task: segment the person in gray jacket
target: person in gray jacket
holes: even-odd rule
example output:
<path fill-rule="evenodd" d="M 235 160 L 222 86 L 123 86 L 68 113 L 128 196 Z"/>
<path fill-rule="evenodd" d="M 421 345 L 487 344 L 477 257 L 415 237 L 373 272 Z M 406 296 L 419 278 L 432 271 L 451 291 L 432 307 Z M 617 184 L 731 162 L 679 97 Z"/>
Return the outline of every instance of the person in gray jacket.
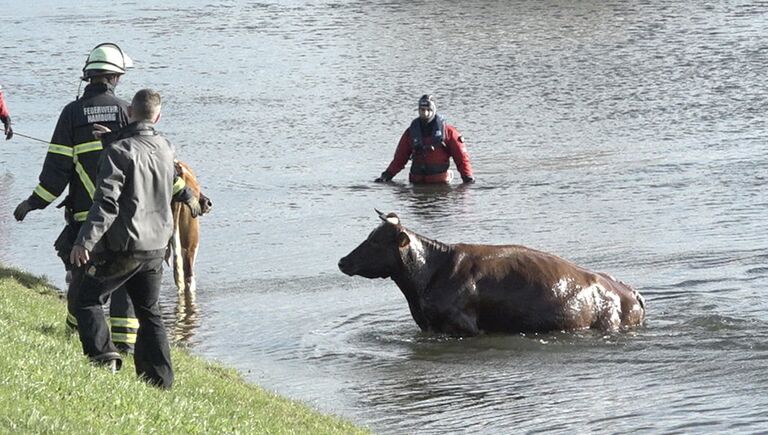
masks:
<path fill-rule="evenodd" d="M 163 257 L 173 231 L 173 219 L 171 209 L 175 173 L 173 148 L 169 141 L 155 131 L 154 125 L 160 118 L 161 99 L 158 93 L 148 88 L 136 92 L 129 109 L 130 123 L 109 137 L 101 137 L 107 143 L 112 142 L 106 149 L 99 167 L 98 186 L 86 220 L 79 231 L 70 255 L 70 261 L 77 267 L 86 267 L 75 307 L 79 334 L 84 353 L 95 363 L 110 366 L 113 371 L 119 370 L 123 360 L 112 342 L 102 309 L 103 303 L 114 290 L 124 285 L 133 303 L 139 324 L 134 353 L 136 373 L 151 384 L 164 389 L 171 388 L 174 378 L 168 341 L 159 303 Z"/>

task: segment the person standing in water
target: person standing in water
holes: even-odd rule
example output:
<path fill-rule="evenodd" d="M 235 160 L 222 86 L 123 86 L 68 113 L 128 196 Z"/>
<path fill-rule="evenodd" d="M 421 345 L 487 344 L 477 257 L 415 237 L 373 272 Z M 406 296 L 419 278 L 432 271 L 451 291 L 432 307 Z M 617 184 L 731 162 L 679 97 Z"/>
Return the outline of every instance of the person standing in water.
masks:
<path fill-rule="evenodd" d="M 10 140 L 13 136 L 13 132 L 11 118 L 9 110 L 5 102 L 2 87 L 0 84 L 0 120 L 4 126 L 4 132 L 6 140 Z"/>
<path fill-rule="evenodd" d="M 409 181 L 413 183 L 447 183 L 451 181 L 454 172 L 449 170 L 451 157 L 455 163 L 464 183 L 473 183 L 475 180 L 469 156 L 462 136 L 455 127 L 447 123 L 444 117 L 437 113 L 435 99 L 430 95 L 423 95 L 418 102 L 418 108 L 419 116 L 413 120 L 410 126 L 403 134 L 396 149 L 394 157 L 386 170 L 373 181 L 380 182 L 388 182 L 404 168 L 409 159 L 413 159 L 410 169 Z"/>

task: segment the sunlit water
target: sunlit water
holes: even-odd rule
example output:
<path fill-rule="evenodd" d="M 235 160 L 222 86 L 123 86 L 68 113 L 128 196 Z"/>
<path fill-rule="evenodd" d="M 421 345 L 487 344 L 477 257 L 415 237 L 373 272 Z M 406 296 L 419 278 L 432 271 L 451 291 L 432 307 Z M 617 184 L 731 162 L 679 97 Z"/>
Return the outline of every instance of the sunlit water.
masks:
<path fill-rule="evenodd" d="M 180 157 L 194 167 L 215 209 L 203 218 L 197 305 L 181 315 L 167 274 L 165 310 L 175 336 L 195 353 L 237 367 L 251 381 L 384 433 L 637 432 L 755 432 L 766 431 L 768 336 L 765 294 L 768 278 L 766 87 L 766 5 L 737 2 L 502 2 L 296 1 L 273 2 L 171 1 L 150 6 L 112 1 L 109 11 L 48 1 L 5 4 L 0 22 L 0 75 L 18 132 L 48 140 L 61 107 L 76 95 L 80 69 L 89 49 L 107 39 L 118 43 L 135 59 L 136 68 L 125 75 L 117 92 L 126 99 L 140 87 L 156 87 L 165 97 L 161 129 L 177 144 Z M 394 282 L 344 277 L 335 264 L 379 223 L 373 209 L 397 212 L 407 228 L 444 242 L 517 243 L 545 250 L 634 284 L 647 299 L 648 325 L 634 332 L 607 336 L 592 332 L 454 339 L 420 334 Z M 34 188 L 47 145 L 19 137 L 0 145 L 0 259 L 63 283 L 63 271 L 51 248 L 62 222 L 57 210 L 34 211 L 21 225 L 11 219 L 12 208 Z M 390 186 L 370 182 L 386 167 L 422 93 L 434 93 L 440 110 L 466 137 L 478 181 L 474 186 L 414 187 L 400 174 Z"/>

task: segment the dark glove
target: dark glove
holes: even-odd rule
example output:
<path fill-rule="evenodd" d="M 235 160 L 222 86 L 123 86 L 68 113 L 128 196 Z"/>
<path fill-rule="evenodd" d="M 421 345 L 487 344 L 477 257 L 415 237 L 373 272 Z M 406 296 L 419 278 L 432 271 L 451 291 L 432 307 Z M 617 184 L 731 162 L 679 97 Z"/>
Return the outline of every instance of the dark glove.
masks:
<path fill-rule="evenodd" d="M 26 215 L 33 209 L 28 200 L 25 200 L 18 204 L 18 205 L 14 211 L 14 216 L 17 221 L 23 221 Z"/>
<path fill-rule="evenodd" d="M 473 183 L 475 182 L 475 178 L 471 176 L 466 176 L 462 175 L 463 184 L 464 183 Z"/>
<path fill-rule="evenodd" d="M 394 175 L 392 175 L 386 171 L 384 171 L 380 176 L 373 181 L 379 183 L 384 182 L 388 182 L 392 180 L 393 176 Z"/>
<path fill-rule="evenodd" d="M 196 218 L 202 214 L 202 208 L 199 201 L 197 197 L 192 196 L 184 203 L 189 207 L 192 218 Z"/>
<path fill-rule="evenodd" d="M 2 121 L 4 125 L 4 133 L 6 137 L 6 140 L 10 140 L 13 136 L 13 132 L 11 124 L 11 117 L 7 117 L 2 119 Z"/>

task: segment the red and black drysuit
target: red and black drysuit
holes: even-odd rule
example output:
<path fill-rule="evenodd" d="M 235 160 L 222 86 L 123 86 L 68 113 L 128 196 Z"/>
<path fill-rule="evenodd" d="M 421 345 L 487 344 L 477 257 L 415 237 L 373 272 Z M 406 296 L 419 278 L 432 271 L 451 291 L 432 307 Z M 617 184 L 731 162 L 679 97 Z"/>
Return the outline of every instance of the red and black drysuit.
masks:
<path fill-rule="evenodd" d="M 4 126 L 4 134 L 6 135 L 6 139 L 11 139 L 13 135 L 13 131 L 11 125 L 11 120 L 10 113 L 5 103 L 3 94 L 2 87 L 0 87 L 0 122 L 2 122 Z"/>
<path fill-rule="evenodd" d="M 470 159 L 463 138 L 454 126 L 447 124 L 441 115 L 436 115 L 431 122 L 425 124 L 417 117 L 402 135 L 395 152 L 394 158 L 382 175 L 382 179 L 389 181 L 404 168 L 409 159 L 413 160 L 410 169 L 409 180 L 414 183 L 445 183 L 450 181 L 449 166 L 451 157 L 465 182 L 474 180 Z"/>

